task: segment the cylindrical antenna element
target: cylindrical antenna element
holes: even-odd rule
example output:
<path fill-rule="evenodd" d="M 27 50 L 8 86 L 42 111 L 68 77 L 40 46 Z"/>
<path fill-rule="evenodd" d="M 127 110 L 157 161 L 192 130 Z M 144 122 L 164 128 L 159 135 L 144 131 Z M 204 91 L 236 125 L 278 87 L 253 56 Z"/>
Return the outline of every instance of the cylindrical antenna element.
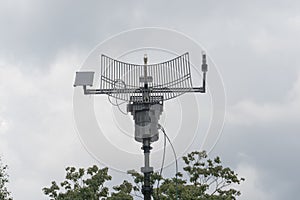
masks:
<path fill-rule="evenodd" d="M 147 77 L 148 79 L 147 67 L 147 63 L 148 59 L 147 54 L 144 54 L 144 80 L 145 78 L 144 83 L 144 87 L 147 88 L 148 88 L 148 84 Z M 147 98 L 148 98 L 148 94 L 144 97 Z"/>
<path fill-rule="evenodd" d="M 208 71 L 208 67 L 206 58 L 206 54 L 203 50 L 202 55 L 202 72 L 207 72 Z"/>
<path fill-rule="evenodd" d="M 148 59 L 147 54 L 144 54 L 144 63 L 146 66 Z"/>

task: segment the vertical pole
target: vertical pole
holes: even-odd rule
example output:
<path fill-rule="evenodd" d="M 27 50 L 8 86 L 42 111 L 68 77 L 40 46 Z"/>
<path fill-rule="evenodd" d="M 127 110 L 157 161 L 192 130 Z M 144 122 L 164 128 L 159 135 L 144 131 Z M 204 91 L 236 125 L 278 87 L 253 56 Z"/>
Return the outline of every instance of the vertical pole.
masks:
<path fill-rule="evenodd" d="M 144 200 L 151 200 L 151 197 L 153 189 L 151 185 L 150 178 L 151 175 L 153 171 L 153 167 L 150 167 L 150 151 L 152 148 L 150 145 L 150 138 L 144 138 L 143 140 L 143 144 L 142 148 L 144 151 L 144 162 L 145 166 L 141 168 L 142 173 L 144 173 L 144 184 L 142 188 L 142 192 L 144 196 Z"/>
<path fill-rule="evenodd" d="M 150 146 L 151 138 L 143 138 L 143 144 L 142 149 L 144 152 L 144 167 L 141 168 L 141 172 L 144 173 L 144 183 L 142 188 L 142 192 L 144 196 L 144 200 L 151 200 L 151 197 L 153 189 L 151 185 L 150 177 L 153 172 L 153 167 L 150 167 L 150 150 L 153 148 Z M 148 79 L 147 66 L 148 58 L 146 54 L 144 56 L 144 81 L 143 102 L 144 106 L 145 104 L 147 105 L 149 101 L 149 96 Z"/>
<path fill-rule="evenodd" d="M 204 93 L 206 90 L 206 72 L 203 72 L 203 81 L 202 85 Z"/>

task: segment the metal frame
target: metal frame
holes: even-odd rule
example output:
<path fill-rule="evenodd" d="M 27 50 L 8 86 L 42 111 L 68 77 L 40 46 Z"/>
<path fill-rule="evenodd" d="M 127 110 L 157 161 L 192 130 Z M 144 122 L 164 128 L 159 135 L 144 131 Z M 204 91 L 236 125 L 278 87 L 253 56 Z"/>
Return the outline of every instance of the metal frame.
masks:
<path fill-rule="evenodd" d="M 135 123 L 135 140 L 143 144 L 142 149 L 144 152 L 144 167 L 141 168 L 141 172 L 144 173 L 144 183 L 142 188 L 142 192 L 145 200 L 151 200 L 151 195 L 153 191 L 150 181 L 150 177 L 153 172 L 153 167 L 150 167 L 150 158 L 151 142 L 158 141 L 158 121 L 163 109 L 163 102 L 185 93 L 206 93 L 206 74 L 208 69 L 205 52 L 202 55 L 202 70 L 203 74 L 202 87 L 192 87 L 192 83 L 190 71 L 190 67 L 188 53 L 186 53 L 181 56 L 162 63 L 151 65 L 147 65 L 148 57 L 144 55 L 144 65 L 139 65 L 126 63 L 116 60 L 104 55 L 101 56 L 101 81 L 99 89 L 88 89 L 87 85 L 91 86 L 90 79 L 86 80 L 87 86 L 84 80 L 80 82 L 82 84 L 74 84 L 74 86 L 83 86 L 84 95 L 100 95 L 105 94 L 128 102 L 127 109 L 133 116 Z M 120 82 L 125 88 L 116 88 L 116 84 Z M 126 72 L 126 68 L 130 70 L 134 69 L 135 71 Z M 171 70 L 169 74 L 166 69 Z M 159 80 L 159 84 L 154 82 Z M 173 69 L 178 72 L 172 72 Z M 141 81 L 144 85 L 140 84 Z"/>

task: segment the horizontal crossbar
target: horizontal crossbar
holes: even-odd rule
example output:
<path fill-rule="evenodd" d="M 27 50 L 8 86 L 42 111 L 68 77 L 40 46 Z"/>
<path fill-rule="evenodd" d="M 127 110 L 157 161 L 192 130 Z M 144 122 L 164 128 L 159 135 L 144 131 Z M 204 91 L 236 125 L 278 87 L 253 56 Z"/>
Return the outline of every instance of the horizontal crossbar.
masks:
<path fill-rule="evenodd" d="M 152 88 L 144 89 L 146 88 L 128 89 L 87 89 L 85 86 L 84 89 L 84 93 L 87 94 L 105 94 L 109 95 L 112 94 L 130 94 L 134 93 L 135 94 L 139 93 L 141 94 L 145 92 L 152 93 L 171 93 L 175 92 L 182 93 L 195 93 L 199 92 L 201 93 L 205 93 L 205 89 L 204 87 L 186 88 Z"/>

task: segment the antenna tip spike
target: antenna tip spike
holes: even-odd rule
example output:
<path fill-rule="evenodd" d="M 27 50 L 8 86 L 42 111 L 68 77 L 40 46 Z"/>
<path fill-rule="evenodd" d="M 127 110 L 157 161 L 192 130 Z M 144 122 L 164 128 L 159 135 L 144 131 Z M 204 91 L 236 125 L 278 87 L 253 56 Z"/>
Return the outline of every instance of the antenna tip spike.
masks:
<path fill-rule="evenodd" d="M 148 58 L 147 54 L 144 54 L 144 64 L 147 64 Z"/>

